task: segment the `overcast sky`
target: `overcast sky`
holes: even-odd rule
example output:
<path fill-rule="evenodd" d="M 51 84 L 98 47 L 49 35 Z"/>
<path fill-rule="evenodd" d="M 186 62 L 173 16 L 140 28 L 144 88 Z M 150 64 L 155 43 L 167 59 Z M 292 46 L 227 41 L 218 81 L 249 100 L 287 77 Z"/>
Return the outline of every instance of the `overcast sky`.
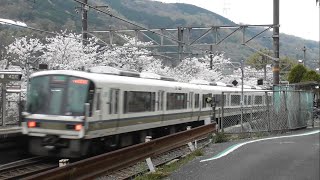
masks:
<path fill-rule="evenodd" d="M 177 2 L 191 4 L 207 9 L 216 13 L 224 16 L 233 21 L 237 23 L 254 24 L 273 24 L 273 0 L 155 0 L 168 3 L 175 3 Z M 280 0 L 280 32 L 312 40 L 319 41 L 319 6 L 316 6 L 316 0 Z"/>

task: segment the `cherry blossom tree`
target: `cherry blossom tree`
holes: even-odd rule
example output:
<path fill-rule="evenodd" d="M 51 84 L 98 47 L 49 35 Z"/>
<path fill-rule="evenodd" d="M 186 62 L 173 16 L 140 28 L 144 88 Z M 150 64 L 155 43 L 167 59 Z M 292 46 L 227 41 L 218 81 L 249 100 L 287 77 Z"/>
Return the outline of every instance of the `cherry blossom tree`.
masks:
<path fill-rule="evenodd" d="M 99 40 L 93 38 L 89 39 L 87 45 L 85 46 L 82 45 L 81 35 L 79 35 L 72 33 L 67 34 L 63 32 L 62 34 L 54 37 L 46 38 L 45 49 L 41 58 L 41 62 L 48 64 L 50 69 L 68 69 L 79 70 L 85 66 L 90 66 L 96 59 L 99 54 L 99 50 L 100 46 L 95 43 Z"/>

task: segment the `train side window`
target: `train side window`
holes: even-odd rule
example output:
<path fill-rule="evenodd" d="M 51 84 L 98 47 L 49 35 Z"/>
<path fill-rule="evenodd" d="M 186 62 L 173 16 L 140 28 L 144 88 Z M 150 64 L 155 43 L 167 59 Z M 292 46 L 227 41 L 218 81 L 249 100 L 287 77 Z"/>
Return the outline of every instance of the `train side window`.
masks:
<path fill-rule="evenodd" d="M 211 92 L 210 94 L 203 94 L 202 103 L 202 108 L 206 108 L 207 106 L 206 98 L 208 97 L 212 97 L 212 96 Z"/>
<path fill-rule="evenodd" d="M 119 95 L 119 91 L 121 90 L 117 89 L 111 89 L 110 92 L 109 103 L 110 101 L 109 108 L 109 114 L 116 114 L 118 113 L 118 109 Z"/>
<path fill-rule="evenodd" d="M 241 101 L 240 95 L 231 95 L 231 106 L 236 106 L 240 105 L 240 101 Z"/>
<path fill-rule="evenodd" d="M 155 94 L 154 92 L 150 92 L 132 91 L 125 91 L 124 94 L 124 113 L 142 112 L 146 112 L 155 111 Z"/>
<path fill-rule="evenodd" d="M 195 94 L 195 108 L 199 108 L 199 94 Z"/>
<path fill-rule="evenodd" d="M 167 93 L 167 110 L 182 109 L 186 109 L 187 107 L 187 93 Z"/>
<path fill-rule="evenodd" d="M 263 101 L 262 96 L 255 96 L 254 100 L 254 104 L 263 104 Z"/>

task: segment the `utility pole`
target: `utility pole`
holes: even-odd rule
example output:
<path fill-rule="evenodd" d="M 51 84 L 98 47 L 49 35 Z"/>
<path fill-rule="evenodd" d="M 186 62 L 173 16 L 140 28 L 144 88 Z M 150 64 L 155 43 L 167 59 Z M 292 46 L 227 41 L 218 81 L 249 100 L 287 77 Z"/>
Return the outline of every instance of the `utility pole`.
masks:
<path fill-rule="evenodd" d="M 87 43 L 88 37 L 87 33 L 88 29 L 88 24 L 87 15 L 89 8 L 87 5 L 88 4 L 88 0 L 83 0 L 84 5 L 83 3 L 82 6 L 82 34 L 83 38 L 82 36 L 83 40 L 82 41 L 83 45 L 86 45 Z"/>
<path fill-rule="evenodd" d="M 212 71 L 213 67 L 213 45 L 210 45 L 210 68 Z"/>
<path fill-rule="evenodd" d="M 178 42 L 179 40 L 178 45 L 178 50 L 179 62 L 181 62 L 183 58 L 182 55 L 183 57 L 183 42 L 182 44 L 183 40 L 183 29 L 182 27 L 178 27 Z"/>
<path fill-rule="evenodd" d="M 243 93 L 244 87 L 243 87 L 244 85 L 244 81 L 243 83 L 244 79 L 244 60 L 241 60 L 241 132 L 243 132 L 243 113 L 244 97 L 244 91 Z"/>
<path fill-rule="evenodd" d="M 274 24 L 273 33 L 273 39 L 274 57 L 275 59 L 273 64 L 273 83 L 274 85 L 278 85 L 280 80 L 279 75 L 280 70 L 279 63 L 279 0 L 273 0 L 273 26 Z"/>
<path fill-rule="evenodd" d="M 304 52 L 303 57 L 303 65 L 306 66 L 306 50 L 307 50 L 305 46 L 302 48 L 303 54 Z"/>

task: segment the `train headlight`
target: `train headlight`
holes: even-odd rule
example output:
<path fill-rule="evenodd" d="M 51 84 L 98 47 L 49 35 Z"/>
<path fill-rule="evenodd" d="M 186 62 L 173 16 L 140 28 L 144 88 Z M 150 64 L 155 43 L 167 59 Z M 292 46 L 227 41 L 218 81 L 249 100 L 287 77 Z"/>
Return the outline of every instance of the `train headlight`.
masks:
<path fill-rule="evenodd" d="M 70 130 L 81 131 L 83 127 L 83 125 L 81 124 L 68 124 L 67 123 L 66 128 Z"/>
<path fill-rule="evenodd" d="M 78 124 L 74 126 L 76 127 L 74 128 L 76 131 L 80 131 L 82 128 L 83 127 L 82 124 Z"/>
<path fill-rule="evenodd" d="M 29 128 L 34 128 L 38 126 L 37 122 L 33 121 L 28 121 L 27 125 L 28 125 Z"/>

